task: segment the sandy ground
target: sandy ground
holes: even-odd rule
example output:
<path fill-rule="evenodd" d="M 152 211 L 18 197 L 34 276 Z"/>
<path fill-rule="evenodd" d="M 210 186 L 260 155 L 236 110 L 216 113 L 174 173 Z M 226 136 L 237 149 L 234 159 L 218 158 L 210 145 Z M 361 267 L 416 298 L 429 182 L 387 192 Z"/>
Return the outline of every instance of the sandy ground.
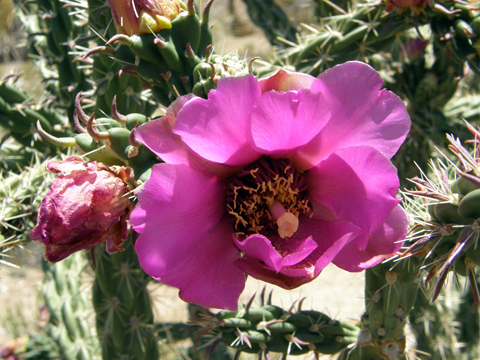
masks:
<path fill-rule="evenodd" d="M 247 279 L 246 287 L 240 298 L 240 302 L 245 303 L 255 294 L 259 295 L 265 285 L 267 294 L 273 289 L 273 303 L 288 309 L 297 300 L 306 298 L 301 309 L 312 309 L 323 312 L 334 318 L 354 321 L 359 319 L 364 307 L 363 293 L 364 279 L 363 273 L 357 274 L 348 273 L 330 264 L 316 280 L 299 288 L 288 291 L 252 278 Z M 178 289 L 162 286 L 154 288 L 153 295 L 157 311 L 156 315 L 159 321 L 168 322 L 180 319 L 187 320 L 187 310 L 178 299 Z"/>

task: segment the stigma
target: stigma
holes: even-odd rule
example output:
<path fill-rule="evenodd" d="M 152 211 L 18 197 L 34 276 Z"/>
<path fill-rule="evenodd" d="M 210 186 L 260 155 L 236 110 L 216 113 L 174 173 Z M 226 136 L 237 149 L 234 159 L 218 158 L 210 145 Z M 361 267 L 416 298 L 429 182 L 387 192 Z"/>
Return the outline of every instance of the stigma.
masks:
<path fill-rule="evenodd" d="M 281 238 L 287 238 L 292 236 L 297 230 L 299 225 L 299 221 L 297 216 L 292 213 L 287 211 L 280 201 L 275 199 L 271 205 L 268 205 L 268 208 L 273 217 L 276 219 L 276 223 L 278 228 L 278 233 Z"/>

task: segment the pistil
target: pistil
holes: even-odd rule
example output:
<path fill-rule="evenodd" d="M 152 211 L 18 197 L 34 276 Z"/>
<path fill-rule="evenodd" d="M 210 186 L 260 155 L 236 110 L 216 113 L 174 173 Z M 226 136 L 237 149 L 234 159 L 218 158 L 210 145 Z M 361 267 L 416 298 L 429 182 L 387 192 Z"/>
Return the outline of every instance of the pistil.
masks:
<path fill-rule="evenodd" d="M 292 213 L 287 211 L 281 202 L 275 199 L 271 205 L 267 205 L 270 212 L 275 219 L 278 227 L 278 232 L 281 238 L 287 238 L 292 236 L 297 230 L 299 225 L 299 221 L 297 217 Z"/>

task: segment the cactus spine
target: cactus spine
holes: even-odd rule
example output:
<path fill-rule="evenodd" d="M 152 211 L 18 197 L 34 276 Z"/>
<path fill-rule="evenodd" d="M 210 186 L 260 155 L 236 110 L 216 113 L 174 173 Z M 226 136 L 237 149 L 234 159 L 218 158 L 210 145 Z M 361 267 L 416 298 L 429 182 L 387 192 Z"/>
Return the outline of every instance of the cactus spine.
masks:
<path fill-rule="evenodd" d="M 37 158 L 37 163 L 29 167 L 25 167 L 20 174 L 11 173 L 6 177 L 4 173 L 0 173 L 0 197 L 1 201 L 0 214 L 0 263 L 7 264 L 12 264 L 13 259 L 11 249 L 19 246 L 21 241 L 27 240 L 29 231 L 34 227 L 36 214 L 40 206 L 41 199 L 45 195 L 52 180 L 51 176 L 45 169 L 45 163 L 40 163 Z"/>

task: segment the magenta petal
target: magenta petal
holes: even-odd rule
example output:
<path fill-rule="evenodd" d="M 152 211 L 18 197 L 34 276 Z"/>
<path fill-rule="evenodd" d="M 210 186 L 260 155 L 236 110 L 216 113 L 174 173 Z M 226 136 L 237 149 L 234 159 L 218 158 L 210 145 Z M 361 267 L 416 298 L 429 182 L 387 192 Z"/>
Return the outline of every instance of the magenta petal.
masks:
<path fill-rule="evenodd" d="M 294 259 L 300 261 L 295 264 L 289 261 L 289 266 L 284 266 L 279 273 L 267 268 L 266 264 L 253 257 L 245 256 L 235 262 L 236 266 L 243 271 L 254 278 L 274 284 L 286 289 L 292 289 L 309 282 L 316 278 L 320 273 L 335 257 L 343 248 L 347 244 L 353 240 L 361 230 L 354 225 L 346 222 L 338 221 L 326 222 L 307 218 L 301 218 L 299 231 L 295 234 L 300 239 L 310 233 L 311 237 L 304 240 L 305 247 L 310 252 L 307 257 Z M 315 241 L 316 245 L 311 244 L 311 238 Z"/>
<path fill-rule="evenodd" d="M 251 258 L 245 258 L 245 257 L 236 261 L 234 264 L 237 267 L 242 271 L 256 279 L 267 282 L 288 290 L 294 289 L 300 286 L 313 280 L 313 279 L 307 276 L 293 277 L 287 276 L 262 267 L 258 265 L 258 260 Z"/>
<path fill-rule="evenodd" d="M 295 91 L 301 89 L 309 89 L 315 80 L 313 76 L 307 74 L 287 71 L 287 70 L 280 69 L 277 72 L 270 76 L 260 79 L 259 82 L 261 89 L 262 94 L 272 90 L 279 91 Z"/>
<path fill-rule="evenodd" d="M 360 248 L 365 248 L 367 239 L 370 233 L 383 223 L 393 209 L 399 202 L 395 195 L 398 189 L 399 183 L 396 170 L 389 160 L 376 150 L 369 147 L 355 147 L 338 150 L 327 159 L 310 170 L 306 175 L 310 194 L 316 202 L 328 209 L 337 219 L 351 222 L 362 229 L 363 234 L 355 240 Z"/>
<path fill-rule="evenodd" d="M 292 266 L 296 265 L 302 261 L 306 258 L 318 247 L 317 243 L 313 240 L 312 235 L 304 239 L 302 238 L 291 238 L 287 240 L 279 238 L 277 239 L 281 239 L 282 243 L 281 245 L 279 244 L 278 248 L 281 253 L 287 255 L 283 255 L 282 269 Z"/>
<path fill-rule="evenodd" d="M 230 217 L 225 215 L 215 228 L 200 240 L 183 266 L 157 279 L 168 285 L 178 287 L 180 291 L 180 296 L 184 301 L 201 305 L 205 307 L 237 310 L 238 299 L 244 288 L 245 282 L 245 275 L 233 263 L 240 258 L 240 253 L 231 238 L 232 226 Z"/>
<path fill-rule="evenodd" d="M 330 118 L 330 109 L 328 104 L 321 93 L 313 93 L 308 90 L 300 90 L 297 92 L 278 92 L 272 91 L 264 94 L 258 102 L 252 112 L 251 130 L 252 132 L 252 144 L 253 148 L 262 153 L 278 158 L 287 156 L 294 150 L 310 142 L 322 129 Z"/>
<path fill-rule="evenodd" d="M 233 238 L 237 246 L 245 255 L 245 257 L 253 258 L 263 263 L 264 266 L 278 273 L 284 268 L 290 266 L 295 265 L 305 259 L 317 246 L 311 237 L 303 238 L 291 238 L 287 240 L 281 239 L 278 235 L 275 240 L 266 238 L 265 236 L 259 234 L 255 234 L 248 237 L 244 240 L 240 241 L 234 236 Z"/>
<path fill-rule="evenodd" d="M 216 90 L 209 91 L 208 100 L 197 98 L 187 103 L 178 114 L 176 123 L 173 130 L 175 134 L 180 135 L 183 141 L 194 151 L 205 159 L 215 162 L 233 166 L 245 166 L 258 159 L 260 155 L 252 149 L 247 140 L 247 130 L 249 125 L 252 108 L 261 96 L 260 86 L 257 79 L 252 75 L 239 78 L 232 77 L 220 79 Z"/>
<path fill-rule="evenodd" d="M 348 114 L 355 114 L 359 109 L 363 109 L 368 104 L 375 101 L 382 86 L 383 81 L 377 72 L 370 66 L 364 63 L 356 61 L 351 61 L 334 67 L 323 72 L 312 85 L 310 89 L 313 91 L 319 91 L 323 93 L 332 107 L 335 107 L 339 113 Z"/>
<path fill-rule="evenodd" d="M 213 229 L 226 211 L 226 197 L 224 185 L 219 179 L 215 177 L 181 164 L 174 165 L 165 163 L 153 166 L 151 177 L 143 186 L 138 194 L 139 203 L 130 216 L 130 222 L 136 231 L 142 234 L 136 242 L 135 247 L 142 268 L 149 274 L 156 277 L 160 277 L 182 266 L 191 256 L 194 249 L 205 234 Z"/>
<path fill-rule="evenodd" d="M 403 101 L 396 95 L 386 90 L 381 90 L 382 80 L 372 67 L 360 62 L 350 62 L 334 67 L 322 73 L 312 85 L 311 90 L 320 92 L 324 95 L 332 110 L 331 120 L 312 141 L 293 156 L 296 164 L 303 169 L 308 169 L 327 157 L 337 149 L 354 146 L 370 146 L 380 151 L 384 156 L 391 158 L 403 142 L 410 128 L 411 122 Z"/>
<path fill-rule="evenodd" d="M 253 258 L 264 263 L 266 267 L 277 272 L 281 269 L 282 261 L 282 257 L 274 248 L 269 240 L 264 236 L 259 234 L 255 234 L 248 237 L 244 240 L 240 242 L 233 234 L 233 239 L 235 243 L 239 250 L 243 252 L 245 256 Z"/>
<path fill-rule="evenodd" d="M 406 236 L 409 221 L 405 213 L 398 204 L 392 211 L 384 224 L 374 231 L 369 238 L 367 247 L 363 250 L 359 248 L 354 242 L 347 244 L 344 248 L 335 258 L 333 263 L 344 270 L 352 272 L 358 272 L 376 265 L 384 260 L 394 256 L 396 252 L 400 249 L 404 242 Z"/>
<path fill-rule="evenodd" d="M 361 234 L 361 229 L 350 222 L 342 221 L 324 221 L 306 217 L 301 219 L 301 225 L 296 234 L 298 236 L 304 236 L 310 234 L 318 246 L 301 264 L 308 270 L 308 274 L 312 279 L 318 276 L 321 271 L 328 265 L 347 244 L 355 240 L 358 235 Z M 291 276 L 299 276 L 298 270 L 299 266 L 285 270 L 281 273 Z"/>
<path fill-rule="evenodd" d="M 165 116 L 146 123 L 140 126 L 136 131 L 135 136 L 154 153 L 164 161 L 173 164 L 188 164 L 191 156 L 195 154 L 186 146 L 178 135 L 172 133 L 173 126 L 175 125 L 177 114 L 183 106 L 195 96 L 192 94 L 180 97 L 171 104 L 168 108 Z"/>

